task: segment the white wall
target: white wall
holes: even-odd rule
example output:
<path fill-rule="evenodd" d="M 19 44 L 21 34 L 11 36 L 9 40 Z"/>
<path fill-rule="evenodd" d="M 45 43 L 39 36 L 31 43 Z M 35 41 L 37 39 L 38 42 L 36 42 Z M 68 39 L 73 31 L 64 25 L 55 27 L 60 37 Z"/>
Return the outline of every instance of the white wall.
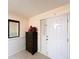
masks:
<path fill-rule="evenodd" d="M 20 21 L 20 37 L 14 38 L 9 38 L 8 41 L 8 56 L 12 55 L 24 49 L 25 49 L 25 32 L 27 31 L 28 27 L 28 19 L 27 18 L 15 15 L 16 14 L 9 13 L 8 18 L 9 19 L 17 20 Z"/>
<path fill-rule="evenodd" d="M 38 29 L 38 52 L 40 52 L 40 47 L 41 49 L 40 44 L 41 46 L 40 41 L 40 20 L 44 19 L 55 16 L 60 15 L 66 13 L 70 12 L 69 11 L 69 4 L 63 6 L 61 6 L 57 8 L 44 13 L 38 15 L 30 18 L 29 21 L 29 27 L 31 25 L 37 27 Z"/>

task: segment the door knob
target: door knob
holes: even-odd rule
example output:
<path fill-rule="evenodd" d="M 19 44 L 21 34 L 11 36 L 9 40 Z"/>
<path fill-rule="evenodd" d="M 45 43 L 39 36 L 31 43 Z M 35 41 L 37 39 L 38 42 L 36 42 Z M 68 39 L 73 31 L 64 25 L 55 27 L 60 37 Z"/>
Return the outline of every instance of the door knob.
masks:
<path fill-rule="evenodd" d="M 47 38 L 46 40 L 48 40 Z"/>

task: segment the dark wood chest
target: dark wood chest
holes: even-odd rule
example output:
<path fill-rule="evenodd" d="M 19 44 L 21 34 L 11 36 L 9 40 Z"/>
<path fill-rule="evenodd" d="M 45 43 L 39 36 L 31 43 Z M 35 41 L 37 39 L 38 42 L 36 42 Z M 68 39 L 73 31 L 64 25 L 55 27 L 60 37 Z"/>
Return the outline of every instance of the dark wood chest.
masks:
<path fill-rule="evenodd" d="M 30 52 L 32 54 L 36 53 L 37 51 L 37 32 L 26 32 L 26 50 Z"/>

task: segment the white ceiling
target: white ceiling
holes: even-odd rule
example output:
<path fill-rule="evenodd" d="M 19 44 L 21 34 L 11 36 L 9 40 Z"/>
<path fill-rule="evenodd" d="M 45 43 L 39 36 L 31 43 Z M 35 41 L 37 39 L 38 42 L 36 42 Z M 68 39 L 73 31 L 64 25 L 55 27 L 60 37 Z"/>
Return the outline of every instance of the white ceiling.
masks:
<path fill-rule="evenodd" d="M 65 4 L 69 3 L 69 0 L 8 0 L 8 4 L 9 10 L 8 8 L 9 12 L 10 12 L 22 15 L 29 18 L 30 17 L 34 16 L 39 14 L 50 10 Z"/>

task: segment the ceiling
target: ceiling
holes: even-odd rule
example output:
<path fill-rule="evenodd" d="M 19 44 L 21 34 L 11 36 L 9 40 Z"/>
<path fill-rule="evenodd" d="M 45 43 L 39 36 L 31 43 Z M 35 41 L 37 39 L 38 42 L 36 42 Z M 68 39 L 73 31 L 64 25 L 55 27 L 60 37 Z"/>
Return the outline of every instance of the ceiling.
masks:
<path fill-rule="evenodd" d="M 68 2 L 69 4 L 69 0 L 8 0 L 8 9 L 9 7 L 8 11 L 12 13 L 15 13 L 19 15 L 22 15 L 28 18 L 39 14 L 50 10 L 60 6 L 63 5 L 67 4 Z"/>

